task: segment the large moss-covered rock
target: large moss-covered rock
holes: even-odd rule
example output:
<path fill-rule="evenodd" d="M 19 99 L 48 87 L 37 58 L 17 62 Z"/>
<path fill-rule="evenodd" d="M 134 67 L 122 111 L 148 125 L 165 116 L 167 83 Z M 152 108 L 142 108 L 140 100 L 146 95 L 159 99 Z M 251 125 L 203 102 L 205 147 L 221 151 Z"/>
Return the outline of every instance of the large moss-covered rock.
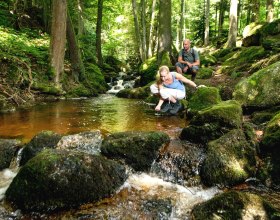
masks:
<path fill-rule="evenodd" d="M 235 128 L 241 128 L 242 122 L 242 110 L 240 105 L 238 102 L 231 100 L 228 101 L 225 101 L 201 110 L 197 112 L 197 114 L 191 119 L 188 127 L 184 127 L 181 133 L 180 138 L 194 142 L 199 143 L 203 142 L 204 144 L 210 140 L 214 140 L 231 130 Z"/>
<path fill-rule="evenodd" d="M 16 152 L 20 146 L 21 144 L 19 140 L 11 139 L 0 139 L 0 170 L 4 169 L 9 167 L 12 160 L 15 156 Z"/>
<path fill-rule="evenodd" d="M 216 140 L 209 142 L 207 147 L 206 158 L 202 166 L 201 173 L 202 180 L 205 185 L 222 185 L 231 186 L 245 181 L 249 176 L 254 175 L 256 162 L 255 157 L 256 153 L 254 148 L 250 145 L 241 129 L 234 129 Z"/>
<path fill-rule="evenodd" d="M 104 140 L 101 147 L 101 153 L 107 157 L 110 158 L 120 159 L 124 159 L 127 164 L 137 171 L 148 171 L 152 163 L 157 157 L 158 151 L 163 145 L 167 144 L 170 140 L 169 136 L 165 133 L 161 132 L 152 131 L 150 132 L 124 132 L 116 133 L 112 134 L 106 138 Z"/>
<path fill-rule="evenodd" d="M 280 175 L 279 177 L 280 169 L 280 112 L 274 116 L 269 122 L 266 127 L 264 131 L 264 136 L 262 141 L 261 142 L 260 147 L 262 156 L 264 159 L 264 163 L 262 168 L 259 173 L 260 178 L 265 181 L 269 180 L 272 184 L 276 184 L 279 185 L 280 183 Z"/>
<path fill-rule="evenodd" d="M 280 19 L 277 19 L 272 22 L 268 23 L 269 22 L 263 23 L 265 22 L 259 23 L 252 23 L 245 27 L 243 33 L 242 45 L 246 47 L 262 45 L 267 49 L 271 49 L 279 47 L 279 36 L 278 39 L 278 43 L 277 41 L 277 37 L 276 37 L 274 42 L 277 44 L 270 44 L 270 42 L 268 42 L 272 36 L 277 36 L 280 32 Z"/>
<path fill-rule="evenodd" d="M 153 58 L 148 59 L 143 63 L 141 65 L 139 71 L 141 76 L 140 81 L 140 86 L 143 86 L 149 83 L 150 82 L 155 80 L 156 74 L 158 70 L 157 58 L 155 57 L 151 57 Z"/>
<path fill-rule="evenodd" d="M 217 104 L 221 102 L 221 98 L 219 94 L 219 90 L 217 88 L 213 87 L 200 87 L 202 88 L 198 88 L 194 94 L 193 94 L 189 100 L 188 105 L 188 113 L 191 114 L 195 114 L 196 112 L 211 106 Z"/>
<path fill-rule="evenodd" d="M 254 194 L 250 193 L 246 193 L 233 191 L 228 192 L 217 195 L 213 198 L 203 203 L 197 205 L 193 208 L 192 213 L 192 219 L 197 220 L 210 220 L 225 219 L 229 220 L 244 219 L 278 219 L 280 213 L 266 201 L 260 197 Z"/>
<path fill-rule="evenodd" d="M 100 156 L 92 155 L 79 152 L 72 152 L 63 150 L 47 149 L 31 159 L 22 167 L 17 175 L 13 180 L 6 193 L 6 199 L 17 207 L 24 210 L 46 212 L 61 209 L 67 209 L 78 206 L 84 203 L 97 201 L 112 194 L 123 184 L 127 177 L 124 167 L 116 162 L 112 161 Z"/>
<path fill-rule="evenodd" d="M 260 44 L 260 42 L 261 34 L 259 30 L 261 29 L 264 23 L 253 23 L 255 22 L 251 23 L 245 27 L 242 34 L 243 36 L 242 42 L 242 46 L 248 47 L 251 46 L 259 46 Z"/>
<path fill-rule="evenodd" d="M 260 70 L 252 75 L 248 78 L 244 80 L 237 84 L 235 90 L 233 94 L 234 99 L 241 103 L 244 107 L 256 109 L 261 108 L 265 108 L 273 106 L 280 104 L 280 61 L 264 69 Z"/>
<path fill-rule="evenodd" d="M 42 131 L 33 137 L 29 143 L 27 143 L 23 149 L 21 158 L 20 163 L 21 167 L 23 165 L 30 159 L 43 150 L 47 148 L 55 148 L 57 143 L 58 143 L 62 136 L 58 134 L 51 131 Z"/>

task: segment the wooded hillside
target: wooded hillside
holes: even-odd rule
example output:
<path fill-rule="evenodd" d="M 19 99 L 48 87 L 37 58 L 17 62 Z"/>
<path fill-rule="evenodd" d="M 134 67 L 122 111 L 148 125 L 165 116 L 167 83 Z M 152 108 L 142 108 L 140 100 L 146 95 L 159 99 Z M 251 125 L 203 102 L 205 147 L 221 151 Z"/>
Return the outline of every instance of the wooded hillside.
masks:
<path fill-rule="evenodd" d="M 191 2 L 183 0 L 176 2 L 168 0 L 114 1 L 55 0 L 51 1 L 41 0 L 7 0 L 0 2 L 0 29 L 1 53 L 0 57 L 1 77 L 0 86 L 1 106 L 12 105 L 18 106 L 27 103 L 33 102 L 37 96 L 42 94 L 68 97 L 87 96 L 95 96 L 100 93 L 104 93 L 108 88 L 107 84 L 119 71 L 134 72 L 149 80 L 142 80 L 141 86 L 148 82 L 151 77 L 147 78 L 141 70 L 141 65 L 153 59 L 156 66 L 150 74 L 154 75 L 154 70 L 161 64 L 173 66 L 177 59 L 177 54 L 183 39 L 188 38 L 192 40 L 192 46 L 203 48 L 209 51 L 221 48 L 234 48 L 241 45 L 245 28 L 252 24 L 253 29 L 259 25 L 272 22 L 279 18 L 280 0 L 244 0 L 239 2 L 235 0 L 204 1 L 198 0 Z M 253 38 L 249 41 L 242 41 L 246 46 L 261 45 L 260 39 Z"/>

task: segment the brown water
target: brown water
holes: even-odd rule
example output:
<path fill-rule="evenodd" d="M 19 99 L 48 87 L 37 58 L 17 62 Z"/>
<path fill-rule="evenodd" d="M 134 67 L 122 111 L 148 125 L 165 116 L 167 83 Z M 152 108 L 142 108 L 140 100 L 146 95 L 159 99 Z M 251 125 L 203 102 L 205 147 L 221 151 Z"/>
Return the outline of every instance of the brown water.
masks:
<path fill-rule="evenodd" d="M 77 133 L 82 131 L 91 130 L 99 130 L 105 135 L 109 133 L 125 131 L 148 131 L 157 130 L 167 132 L 171 137 L 176 136 L 185 125 L 185 120 L 177 116 L 160 116 L 155 114 L 154 107 L 146 104 L 143 101 L 119 98 L 112 95 L 103 95 L 98 98 L 78 100 L 62 100 L 54 102 L 42 103 L 30 108 L 10 113 L 0 114 L 0 137 L 5 138 L 19 138 L 26 142 L 30 140 L 34 135 L 43 130 L 51 130 L 61 134 Z"/>

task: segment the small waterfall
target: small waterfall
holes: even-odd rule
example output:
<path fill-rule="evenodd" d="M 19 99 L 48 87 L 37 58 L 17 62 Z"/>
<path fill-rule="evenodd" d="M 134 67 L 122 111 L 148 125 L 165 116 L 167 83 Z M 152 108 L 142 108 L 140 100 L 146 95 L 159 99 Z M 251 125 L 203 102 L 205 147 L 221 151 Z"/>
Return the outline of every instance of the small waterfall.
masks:
<path fill-rule="evenodd" d="M 120 91 L 124 89 L 133 88 L 135 84 L 135 77 L 132 75 L 128 75 L 124 72 L 119 72 L 119 76 L 118 76 L 116 81 L 111 80 L 111 82 L 107 84 L 110 86 L 110 90 L 107 91 L 107 93 L 112 94 L 116 94 Z"/>
<path fill-rule="evenodd" d="M 20 157 L 21 159 L 21 153 L 23 148 L 21 148 L 18 152 L 17 157 L 14 158 L 11 162 L 10 167 L 5 169 L 1 171 L 0 172 L 0 201 L 2 201 L 5 195 L 5 193 L 13 179 L 16 175 L 18 171 L 19 167 Z"/>

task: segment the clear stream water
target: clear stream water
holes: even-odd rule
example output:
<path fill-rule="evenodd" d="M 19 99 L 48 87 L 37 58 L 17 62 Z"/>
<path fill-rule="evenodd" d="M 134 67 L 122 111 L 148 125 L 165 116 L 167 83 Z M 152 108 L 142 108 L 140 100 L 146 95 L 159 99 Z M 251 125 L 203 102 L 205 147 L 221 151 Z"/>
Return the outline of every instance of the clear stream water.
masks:
<path fill-rule="evenodd" d="M 43 130 L 51 130 L 61 134 L 71 134 L 91 130 L 99 130 L 105 136 L 111 133 L 125 131 L 162 131 L 167 133 L 171 139 L 170 147 L 180 151 L 183 147 L 178 137 L 182 128 L 186 126 L 187 120 L 179 116 L 162 116 L 155 114 L 154 107 L 147 104 L 139 100 L 135 100 L 118 98 L 113 95 L 106 94 L 93 99 L 64 100 L 42 103 L 36 106 L 10 113 L 0 114 L 0 138 L 17 138 L 22 140 L 22 142 L 28 142 L 34 135 Z M 0 219 L 109 219 L 111 220 L 122 219 L 188 219 L 190 211 L 195 204 L 212 198 L 215 194 L 221 192 L 216 188 L 203 188 L 202 186 L 188 187 L 163 180 L 160 174 L 154 173 L 131 173 L 128 179 L 115 195 L 111 198 L 107 198 L 97 203 L 91 204 L 86 204 L 74 210 L 70 210 L 51 214 L 38 214 L 34 213 L 22 214 L 20 210 L 12 210 L 3 203 L 4 193 L 17 172 L 16 160 L 11 167 L 0 172 Z"/>

